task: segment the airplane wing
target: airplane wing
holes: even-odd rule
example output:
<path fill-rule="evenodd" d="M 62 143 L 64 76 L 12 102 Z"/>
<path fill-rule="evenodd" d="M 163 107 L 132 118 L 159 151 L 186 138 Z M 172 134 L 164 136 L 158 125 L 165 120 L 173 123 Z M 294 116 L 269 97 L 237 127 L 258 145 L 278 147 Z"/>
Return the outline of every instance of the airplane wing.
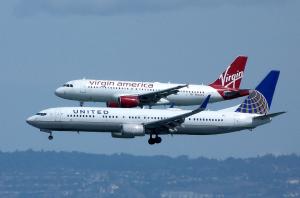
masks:
<path fill-rule="evenodd" d="M 184 122 L 185 118 L 198 113 L 206 109 L 208 103 L 210 98 L 210 95 L 209 95 L 198 108 L 192 111 L 182 114 L 165 119 L 151 122 L 145 123 L 144 124 L 145 129 L 146 129 L 158 132 L 159 131 L 165 131 L 170 129 L 174 129 L 176 127 L 180 125 Z"/>
<path fill-rule="evenodd" d="M 175 94 L 179 92 L 179 89 L 183 88 L 188 86 L 188 84 L 184 84 L 186 85 L 181 85 L 177 86 L 162 90 L 159 91 L 151 92 L 143 94 L 139 94 L 137 95 L 141 104 L 145 105 L 150 104 L 154 104 L 158 102 L 161 98 L 164 98 L 170 95 Z"/>

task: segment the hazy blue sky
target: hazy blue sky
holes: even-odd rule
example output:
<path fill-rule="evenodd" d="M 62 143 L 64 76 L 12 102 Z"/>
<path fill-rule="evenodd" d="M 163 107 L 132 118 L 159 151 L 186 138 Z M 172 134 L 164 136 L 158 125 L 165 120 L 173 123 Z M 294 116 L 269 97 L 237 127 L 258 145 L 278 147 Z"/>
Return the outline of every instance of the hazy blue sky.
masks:
<path fill-rule="evenodd" d="M 203 156 L 223 158 L 228 156 L 243 157 L 253 156 L 269 153 L 279 154 L 294 153 L 300 154 L 299 99 L 300 15 L 300 1 L 294 0 L 119 0 L 27 0 L 20 1 L 10 0 L 0 2 L 0 27 L 1 109 L 0 151 L 9 151 L 31 149 L 38 150 L 77 151 L 109 154 L 122 152 L 140 155 L 188 155 L 192 157 Z M 289 113 L 276 118 L 271 123 L 258 128 L 251 132 L 245 131 L 229 134 L 209 136 L 164 136 L 162 145 L 149 146 L 147 142 L 148 137 L 137 138 L 132 140 L 114 139 L 109 134 L 91 133 L 54 133 L 54 141 L 49 142 L 46 134 L 26 124 L 24 119 L 40 110 L 50 107 L 79 105 L 78 103 L 57 98 L 53 91 L 64 82 L 73 79 L 86 78 L 189 83 L 211 83 L 235 57 L 240 54 L 249 55 L 245 76 L 241 87 L 252 88 L 272 69 L 280 69 L 281 73 L 271 110 L 278 111 L 285 110 Z M 233 101 L 210 105 L 209 109 L 220 109 L 240 103 L 242 98 Z"/>

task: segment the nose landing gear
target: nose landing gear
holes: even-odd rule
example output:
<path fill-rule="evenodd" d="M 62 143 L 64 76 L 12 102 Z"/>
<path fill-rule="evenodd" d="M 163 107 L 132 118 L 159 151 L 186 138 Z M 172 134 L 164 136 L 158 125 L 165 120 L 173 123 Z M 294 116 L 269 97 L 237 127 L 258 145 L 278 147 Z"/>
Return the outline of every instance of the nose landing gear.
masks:
<path fill-rule="evenodd" d="M 49 140 L 52 140 L 53 138 L 52 134 L 51 136 L 50 134 L 48 137 Z"/>
<path fill-rule="evenodd" d="M 48 137 L 49 140 L 53 140 L 53 136 L 51 131 Z"/>
<path fill-rule="evenodd" d="M 53 132 L 47 129 L 40 129 L 40 131 L 47 133 L 49 133 L 48 139 L 51 140 L 53 139 L 52 133 Z"/>

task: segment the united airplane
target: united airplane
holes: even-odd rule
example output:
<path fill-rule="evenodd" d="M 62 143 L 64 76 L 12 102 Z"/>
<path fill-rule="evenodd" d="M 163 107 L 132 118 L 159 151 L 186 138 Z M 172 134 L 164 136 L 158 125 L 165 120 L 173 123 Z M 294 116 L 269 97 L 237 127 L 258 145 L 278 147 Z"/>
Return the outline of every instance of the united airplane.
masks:
<path fill-rule="evenodd" d="M 46 109 L 27 119 L 27 123 L 38 128 L 43 132 L 48 132 L 50 141 L 53 138 L 52 131 L 110 132 L 113 138 L 133 138 L 137 136 L 151 135 L 148 141 L 151 145 L 162 141 L 160 135 L 170 134 L 177 135 L 181 134 L 194 135 L 208 135 L 228 133 L 247 129 L 251 130 L 259 126 L 270 122 L 272 118 L 285 112 L 269 113 L 270 108 L 277 81 L 279 76 L 279 71 L 271 71 L 240 105 L 230 108 L 217 111 L 204 111 L 210 99 L 210 95 L 206 97 L 201 106 L 194 110 L 162 109 L 141 109 L 133 108 L 129 109 L 119 108 L 76 107 L 63 107 Z"/>
<path fill-rule="evenodd" d="M 80 101 L 80 106 L 82 106 L 85 101 L 102 102 L 106 102 L 107 107 L 123 107 L 127 108 L 134 107 L 138 107 L 158 105 L 175 105 L 179 106 L 198 105 L 210 94 L 210 102 L 215 102 L 232 99 L 248 95 L 250 90 L 243 89 L 239 89 L 241 81 L 243 77 L 245 67 L 247 60 L 247 56 L 238 56 L 233 62 L 224 72 L 220 74 L 219 78 L 209 85 L 199 85 L 177 84 L 168 83 L 150 82 L 117 81 L 109 80 L 94 80 L 86 79 L 69 81 L 62 86 L 55 90 L 55 94 L 60 97 L 66 99 Z"/>

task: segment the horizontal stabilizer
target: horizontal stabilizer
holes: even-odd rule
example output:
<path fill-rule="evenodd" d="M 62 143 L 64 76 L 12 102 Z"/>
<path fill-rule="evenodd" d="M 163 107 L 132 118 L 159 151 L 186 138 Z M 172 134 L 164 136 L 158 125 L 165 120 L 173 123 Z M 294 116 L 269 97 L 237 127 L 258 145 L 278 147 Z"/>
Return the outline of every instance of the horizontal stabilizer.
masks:
<path fill-rule="evenodd" d="M 273 113 L 259 116 L 252 118 L 255 120 L 262 120 L 267 119 L 278 116 L 287 112 L 275 112 L 277 113 Z"/>

